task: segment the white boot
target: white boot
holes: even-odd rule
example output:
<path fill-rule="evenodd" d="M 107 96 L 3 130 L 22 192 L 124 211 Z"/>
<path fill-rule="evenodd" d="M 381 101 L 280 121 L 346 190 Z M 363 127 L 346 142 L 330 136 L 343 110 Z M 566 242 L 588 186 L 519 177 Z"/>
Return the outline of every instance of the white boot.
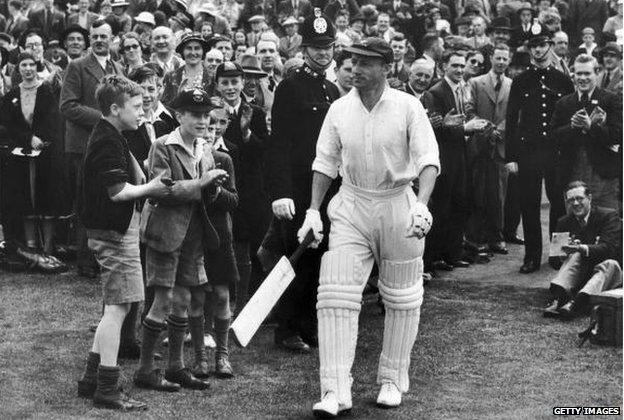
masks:
<path fill-rule="evenodd" d="M 314 404 L 313 409 L 313 413 L 315 417 L 320 418 L 333 418 L 337 416 L 339 411 L 339 404 L 337 396 L 335 392 L 328 391 L 324 394 L 320 402 Z"/>
<path fill-rule="evenodd" d="M 385 408 L 389 408 L 398 407 L 401 403 L 401 399 L 402 395 L 397 386 L 393 383 L 383 383 L 382 385 L 376 402 L 379 407 Z"/>

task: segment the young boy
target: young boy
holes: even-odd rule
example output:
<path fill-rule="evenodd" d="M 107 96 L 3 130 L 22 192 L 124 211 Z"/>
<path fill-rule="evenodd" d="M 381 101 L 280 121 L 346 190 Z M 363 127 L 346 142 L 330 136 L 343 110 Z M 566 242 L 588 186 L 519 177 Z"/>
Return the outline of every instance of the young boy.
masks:
<path fill-rule="evenodd" d="M 88 244 L 100 265 L 104 304 L 104 312 L 95 334 L 94 341 L 83 377 L 78 383 L 78 394 L 84 397 L 93 397 L 94 405 L 98 407 L 126 410 L 139 410 L 148 408 L 144 403 L 130 399 L 118 390 L 119 369 L 117 359 L 122 324 L 132 304 L 144 300 L 142 275 L 139 252 L 139 214 L 135 209 L 136 200 L 147 197 L 163 198 L 169 195 L 170 188 L 161 182 L 161 176 L 155 177 L 145 185 L 142 171 L 130 152 L 121 131 L 136 129 L 142 114 L 141 87 L 121 76 L 111 75 L 105 77 L 96 91 L 95 96 L 103 116 L 93 129 L 88 142 L 84 164 L 81 217 L 87 230 Z"/>
<path fill-rule="evenodd" d="M 218 246 L 219 238 L 206 213 L 205 204 L 214 202 L 220 186 L 227 178 L 227 173 L 221 169 L 214 169 L 215 165 L 211 154 L 204 151 L 204 142 L 202 138 L 209 122 L 210 96 L 204 91 L 198 88 L 178 93 L 172 104 L 180 127 L 169 134 L 158 139 L 152 146 L 148 159 L 149 177 L 162 176 L 171 187 L 170 196 L 163 200 L 148 200 L 143 209 L 141 225 L 141 237 L 146 246 L 146 267 L 147 287 L 154 288 L 154 300 L 148 313 L 143 322 L 143 338 L 141 351 L 140 366 L 134 377 L 134 383 L 139 387 L 167 391 L 177 391 L 180 386 L 192 389 L 208 389 L 209 383 L 194 376 L 183 362 L 183 341 L 190 319 L 193 323 L 190 328 L 192 334 L 199 330 L 203 341 L 203 310 L 204 294 L 203 285 L 207 282 L 203 254 L 204 247 L 215 250 Z M 159 370 L 154 368 L 154 351 L 161 331 L 165 329 L 166 319 L 168 332 L 169 364 L 163 379 Z"/>
<path fill-rule="evenodd" d="M 210 113 L 211 122 L 209 126 L 207 139 L 217 166 L 227 171 L 229 176 L 228 181 L 220 190 L 214 203 L 206 209 L 209 217 L 213 223 L 220 239 L 220 246 L 216 251 L 205 250 L 205 265 L 210 284 L 213 290 L 212 299 L 207 299 L 204 312 L 206 324 L 212 325 L 214 317 L 214 335 L 216 340 L 215 363 L 215 373 L 218 378 L 233 378 L 234 373 L 228 358 L 228 336 L 231 316 L 230 307 L 230 287 L 235 286 L 239 277 L 233 248 L 231 212 L 235 210 L 238 204 L 238 195 L 235 184 L 234 168 L 232 158 L 226 153 L 217 150 L 215 141 L 223 142 L 222 134 L 227 127 L 228 121 L 227 113 L 222 109 L 213 109 Z M 203 346 L 201 342 L 194 342 L 197 362 L 194 373 L 198 376 L 208 374 L 208 366 L 205 356 L 201 359 Z"/>

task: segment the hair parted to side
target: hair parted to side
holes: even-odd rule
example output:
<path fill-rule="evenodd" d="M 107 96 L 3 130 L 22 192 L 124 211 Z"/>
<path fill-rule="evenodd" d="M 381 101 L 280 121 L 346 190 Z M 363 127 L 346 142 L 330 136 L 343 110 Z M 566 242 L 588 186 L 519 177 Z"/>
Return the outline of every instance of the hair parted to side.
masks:
<path fill-rule="evenodd" d="M 112 74 L 104 77 L 96 89 L 95 96 L 99 107 L 103 115 L 106 116 L 110 115 L 110 109 L 113 104 L 123 107 L 126 101 L 130 98 L 142 94 L 142 90 L 141 86 L 122 76 Z"/>
<path fill-rule="evenodd" d="M 143 65 L 131 71 L 131 73 L 127 77 L 133 82 L 140 84 L 154 77 L 158 82 L 158 76 L 155 70 L 152 66 Z"/>
<path fill-rule="evenodd" d="M 575 58 L 574 62 L 575 66 L 578 62 L 580 64 L 591 63 L 593 67 L 594 71 L 597 71 L 599 67 L 599 64 L 597 60 L 594 56 L 587 54 L 580 54 Z"/>
<path fill-rule="evenodd" d="M 588 186 L 585 182 L 578 180 L 577 181 L 573 181 L 569 183 L 566 187 L 564 193 L 564 197 L 567 192 L 571 190 L 579 187 L 584 188 L 584 192 L 586 196 L 590 196 L 591 192 Z"/>

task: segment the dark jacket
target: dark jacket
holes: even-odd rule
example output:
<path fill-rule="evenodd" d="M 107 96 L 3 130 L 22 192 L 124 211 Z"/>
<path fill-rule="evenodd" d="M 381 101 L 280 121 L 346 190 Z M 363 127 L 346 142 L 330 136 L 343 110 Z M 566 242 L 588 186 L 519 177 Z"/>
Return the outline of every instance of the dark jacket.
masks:
<path fill-rule="evenodd" d="M 621 156 L 617 151 L 617 147 L 622 145 L 622 104 L 621 97 L 596 87 L 586 110 L 589 116 L 596 106 L 600 106 L 607 114 L 606 122 L 601 126 L 594 124 L 587 133 L 583 133 L 581 129 L 573 128 L 570 123 L 571 117 L 581 108 L 578 93 L 574 92 L 562 98 L 556 105 L 552 120 L 553 138 L 557 140 L 561 154 L 561 169 L 563 186 L 572 181 L 570 177 L 580 149 L 585 148 L 589 161 L 594 169 L 601 177 L 611 179 L 621 174 L 622 169 Z"/>
<path fill-rule="evenodd" d="M 342 10 L 346 10 L 349 14 L 349 16 L 354 16 L 358 14 L 360 10 L 358 4 L 355 0 L 345 0 L 345 4 L 344 8 L 338 0 L 333 1 L 328 3 L 324 8 L 324 12 L 330 19 L 333 22 L 338 14 Z"/>
<path fill-rule="evenodd" d="M 31 12 L 28 17 L 30 28 L 38 28 L 48 42 L 52 40 L 60 40 L 62 34 L 65 29 L 65 16 L 63 13 L 53 9 L 47 11 L 48 16 L 46 21 L 45 14 L 45 8 Z"/>
<path fill-rule="evenodd" d="M 27 17 L 20 15 L 15 21 L 11 16 L 7 22 L 6 31 L 8 33 L 16 39 L 19 39 L 24 31 L 29 28 L 29 21 Z"/>
<path fill-rule="evenodd" d="M 182 66 L 177 69 L 166 74 L 163 80 L 163 92 L 161 102 L 167 106 L 170 106 L 176 96 L 179 92 L 183 76 L 184 76 L 185 66 Z M 202 83 L 202 87 L 208 94 L 212 96 L 214 92 L 214 85 L 206 67 L 203 67 Z"/>
<path fill-rule="evenodd" d="M 235 211 L 238 206 L 239 200 L 239 196 L 236 187 L 236 179 L 233 161 L 230 156 L 226 153 L 218 151 L 213 151 L 212 154 L 216 165 L 227 172 L 229 176 L 225 184 L 221 186 L 220 190 L 215 199 L 206 209 L 208 215 L 220 239 L 220 250 L 233 242 L 231 213 Z"/>
<path fill-rule="evenodd" d="M 587 27 L 593 28 L 596 34 L 601 34 L 605 23 L 609 15 L 609 7 L 607 2 L 603 0 L 595 0 L 590 2 L 586 0 L 570 0 L 569 4 L 568 21 L 568 26 L 567 33 L 570 34 L 570 46 L 574 48 L 579 45 L 582 39 L 582 30 Z"/>
<path fill-rule="evenodd" d="M 607 259 L 614 259 L 618 261 L 622 264 L 622 221 L 618 216 L 617 211 L 592 206 L 586 226 L 582 228 L 577 218 L 572 215 L 568 215 L 564 216 L 558 220 L 556 232 L 570 232 L 570 236 L 578 240 L 583 244 L 588 245 L 590 255 L 586 258 L 595 265 Z"/>

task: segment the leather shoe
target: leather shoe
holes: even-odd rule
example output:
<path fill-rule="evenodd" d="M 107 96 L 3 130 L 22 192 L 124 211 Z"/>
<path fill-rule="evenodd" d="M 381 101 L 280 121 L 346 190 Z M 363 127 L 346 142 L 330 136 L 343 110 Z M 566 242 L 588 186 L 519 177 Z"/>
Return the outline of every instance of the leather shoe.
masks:
<path fill-rule="evenodd" d="M 147 410 L 147 406 L 145 403 L 132 399 L 121 391 L 116 392 L 112 394 L 104 394 L 96 391 L 93 397 L 93 403 L 96 408 L 102 408 L 113 409 L 123 411 L 134 411 Z"/>
<path fill-rule="evenodd" d="M 97 383 L 93 382 L 85 381 L 81 379 L 82 380 L 78 380 L 78 396 L 85 398 L 93 398 L 93 396 L 95 392 L 97 387 Z"/>
<path fill-rule="evenodd" d="M 150 374 L 145 374 L 139 371 L 135 372 L 133 379 L 134 384 L 139 388 L 150 389 L 160 391 L 171 392 L 175 392 L 179 391 L 181 387 L 179 384 L 171 382 L 163 378 L 163 376 L 160 369 L 156 369 L 149 373 Z"/>
<path fill-rule="evenodd" d="M 543 316 L 547 318 L 559 318 L 560 316 L 559 308 L 560 308 L 559 300 L 555 299 L 552 303 L 543 310 Z"/>
<path fill-rule="evenodd" d="M 207 360 L 202 360 L 200 361 L 195 363 L 195 364 L 191 372 L 194 376 L 201 379 L 210 377 L 210 371 Z"/>
<path fill-rule="evenodd" d="M 521 267 L 519 271 L 520 273 L 525 274 L 531 273 L 539 270 L 540 266 L 537 262 L 533 261 L 526 261 Z"/>
<path fill-rule="evenodd" d="M 234 377 L 233 369 L 227 357 L 222 355 L 216 359 L 215 368 L 215 375 L 219 378 L 226 379 Z"/>
<path fill-rule="evenodd" d="M 397 386 L 393 383 L 383 383 L 382 385 L 376 401 L 377 405 L 382 408 L 391 408 L 398 407 L 401 403 L 401 399 L 402 395 Z"/>
<path fill-rule="evenodd" d="M 440 261 L 434 261 L 432 265 L 434 270 L 453 271 L 454 267 L 450 264 L 442 260 L 438 260 Z"/>
<path fill-rule="evenodd" d="M 490 252 L 499 254 L 506 255 L 508 254 L 508 250 L 503 242 L 497 242 L 499 243 L 494 243 L 490 245 L 489 246 L 489 250 Z"/>
<path fill-rule="evenodd" d="M 563 305 L 559 308 L 559 313 L 561 317 L 561 318 L 569 320 L 569 319 L 573 319 L 577 312 L 577 309 L 574 300 L 570 300 L 570 301 Z"/>
<path fill-rule="evenodd" d="M 448 264 L 455 268 L 466 268 L 470 266 L 470 263 L 460 259 L 455 260 L 447 261 L 446 261 Z"/>
<path fill-rule="evenodd" d="M 514 234 L 515 235 L 505 235 L 505 241 L 508 243 L 520 245 L 524 245 L 524 240 L 518 236 Z"/>
<path fill-rule="evenodd" d="M 311 350 L 309 345 L 305 343 L 299 335 L 295 335 L 282 340 L 277 340 L 276 344 L 281 348 L 292 352 L 303 353 L 310 353 Z"/>
<path fill-rule="evenodd" d="M 171 382 L 176 383 L 185 388 L 199 390 L 203 390 L 207 389 L 211 386 L 207 381 L 201 380 L 192 375 L 188 368 L 184 368 L 177 371 L 166 370 L 165 375 L 165 379 Z"/>

